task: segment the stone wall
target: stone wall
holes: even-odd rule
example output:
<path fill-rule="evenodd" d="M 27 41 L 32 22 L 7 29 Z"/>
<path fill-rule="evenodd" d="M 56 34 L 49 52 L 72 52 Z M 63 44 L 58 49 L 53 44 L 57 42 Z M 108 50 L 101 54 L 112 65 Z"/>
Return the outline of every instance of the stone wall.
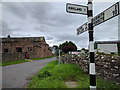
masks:
<path fill-rule="evenodd" d="M 5 62 L 10 61 L 23 60 L 25 59 L 25 53 L 23 52 L 24 53 L 19 52 L 21 53 L 2 53 L 2 61 Z"/>
<path fill-rule="evenodd" d="M 3 37 L 2 42 L 0 42 L 0 44 L 3 46 L 1 47 L 0 48 L 1 53 L 0 51 L 0 53 L 2 56 L 2 62 L 12 61 L 25 59 L 40 58 L 51 56 L 52 56 L 52 51 L 49 50 L 49 45 L 46 43 L 44 38 L 42 37 L 27 37 L 25 38 L 4 38 Z M 16 50 L 19 48 L 22 50 L 20 51 Z"/>
<path fill-rule="evenodd" d="M 102 77 L 104 79 L 112 81 L 116 83 L 116 84 L 120 84 L 120 56 L 116 55 L 108 55 L 96 54 L 95 56 L 96 72 L 97 77 Z M 62 63 L 66 63 L 75 64 L 79 65 L 84 72 L 88 74 L 89 74 L 89 56 L 85 54 L 80 54 L 82 55 L 66 55 L 61 57 L 61 59 Z"/>

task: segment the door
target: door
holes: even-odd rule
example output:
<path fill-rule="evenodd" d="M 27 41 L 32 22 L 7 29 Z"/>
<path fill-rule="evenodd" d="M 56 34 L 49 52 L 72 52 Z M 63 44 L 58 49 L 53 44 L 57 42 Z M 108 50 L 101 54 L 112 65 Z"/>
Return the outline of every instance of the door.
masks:
<path fill-rule="evenodd" d="M 28 59 L 29 59 L 29 55 L 27 51 L 25 54 L 25 58 Z"/>

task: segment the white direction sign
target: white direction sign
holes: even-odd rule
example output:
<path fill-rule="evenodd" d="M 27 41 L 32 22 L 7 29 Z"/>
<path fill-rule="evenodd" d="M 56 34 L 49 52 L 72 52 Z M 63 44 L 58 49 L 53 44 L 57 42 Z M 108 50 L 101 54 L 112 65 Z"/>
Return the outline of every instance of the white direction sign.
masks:
<path fill-rule="evenodd" d="M 119 8 L 119 2 L 117 2 L 117 3 L 113 5 L 101 13 L 96 16 L 92 19 L 93 21 L 93 27 L 94 27 L 112 18 L 118 15 L 119 15 L 119 10 L 120 6 Z M 87 25 L 87 23 L 83 24 L 85 25 L 80 26 L 77 30 L 77 35 L 78 35 L 88 30 Z M 86 27 L 85 28 L 85 26 L 86 26 Z"/>
<path fill-rule="evenodd" d="M 96 26 L 114 17 L 118 15 L 119 15 L 119 2 L 117 2 L 117 3 L 113 5 L 104 11 L 93 18 L 93 26 Z"/>
<path fill-rule="evenodd" d="M 87 15 L 87 6 L 78 5 L 74 4 L 71 4 L 67 3 L 66 6 L 66 11 L 70 13 L 82 14 Z"/>
<path fill-rule="evenodd" d="M 84 24 L 78 28 L 77 29 L 77 35 L 78 35 L 88 30 L 88 26 L 86 22 L 85 24 Z"/>

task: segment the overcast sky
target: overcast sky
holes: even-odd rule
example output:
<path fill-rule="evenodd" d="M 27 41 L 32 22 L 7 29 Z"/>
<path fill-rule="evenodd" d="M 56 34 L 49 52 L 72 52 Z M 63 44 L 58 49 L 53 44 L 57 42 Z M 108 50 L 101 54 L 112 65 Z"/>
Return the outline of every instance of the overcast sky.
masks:
<path fill-rule="evenodd" d="M 89 47 L 88 46 L 88 32 L 86 32 L 78 36 L 77 35 L 77 31 L 76 29 L 87 21 L 87 17 L 86 15 L 67 13 L 66 10 L 66 3 L 71 3 L 69 2 L 2 2 L 2 33 L 0 37 L 6 37 L 9 33 L 11 37 L 39 37 L 44 36 L 46 40 L 46 41 L 50 46 L 57 45 L 58 45 L 66 41 L 71 41 L 75 43 L 78 47 L 78 49 L 85 48 Z M 94 37 L 95 41 L 101 41 L 118 40 L 118 16 L 112 19 L 105 22 L 99 25 L 94 28 Z M 117 2 L 94 2 L 94 16 L 98 14 L 106 9 L 112 5 L 116 3 Z M 85 5 L 86 7 L 87 3 L 88 2 L 82 2 L 76 3 L 78 2 L 72 2 L 72 3 L 76 4 Z"/>

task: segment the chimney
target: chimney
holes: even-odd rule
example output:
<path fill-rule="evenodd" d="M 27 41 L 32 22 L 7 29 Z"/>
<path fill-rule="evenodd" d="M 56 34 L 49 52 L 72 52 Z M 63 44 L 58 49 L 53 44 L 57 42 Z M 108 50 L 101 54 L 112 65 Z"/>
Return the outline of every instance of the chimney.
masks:
<path fill-rule="evenodd" d="M 7 38 L 10 38 L 10 35 L 8 35 Z"/>

